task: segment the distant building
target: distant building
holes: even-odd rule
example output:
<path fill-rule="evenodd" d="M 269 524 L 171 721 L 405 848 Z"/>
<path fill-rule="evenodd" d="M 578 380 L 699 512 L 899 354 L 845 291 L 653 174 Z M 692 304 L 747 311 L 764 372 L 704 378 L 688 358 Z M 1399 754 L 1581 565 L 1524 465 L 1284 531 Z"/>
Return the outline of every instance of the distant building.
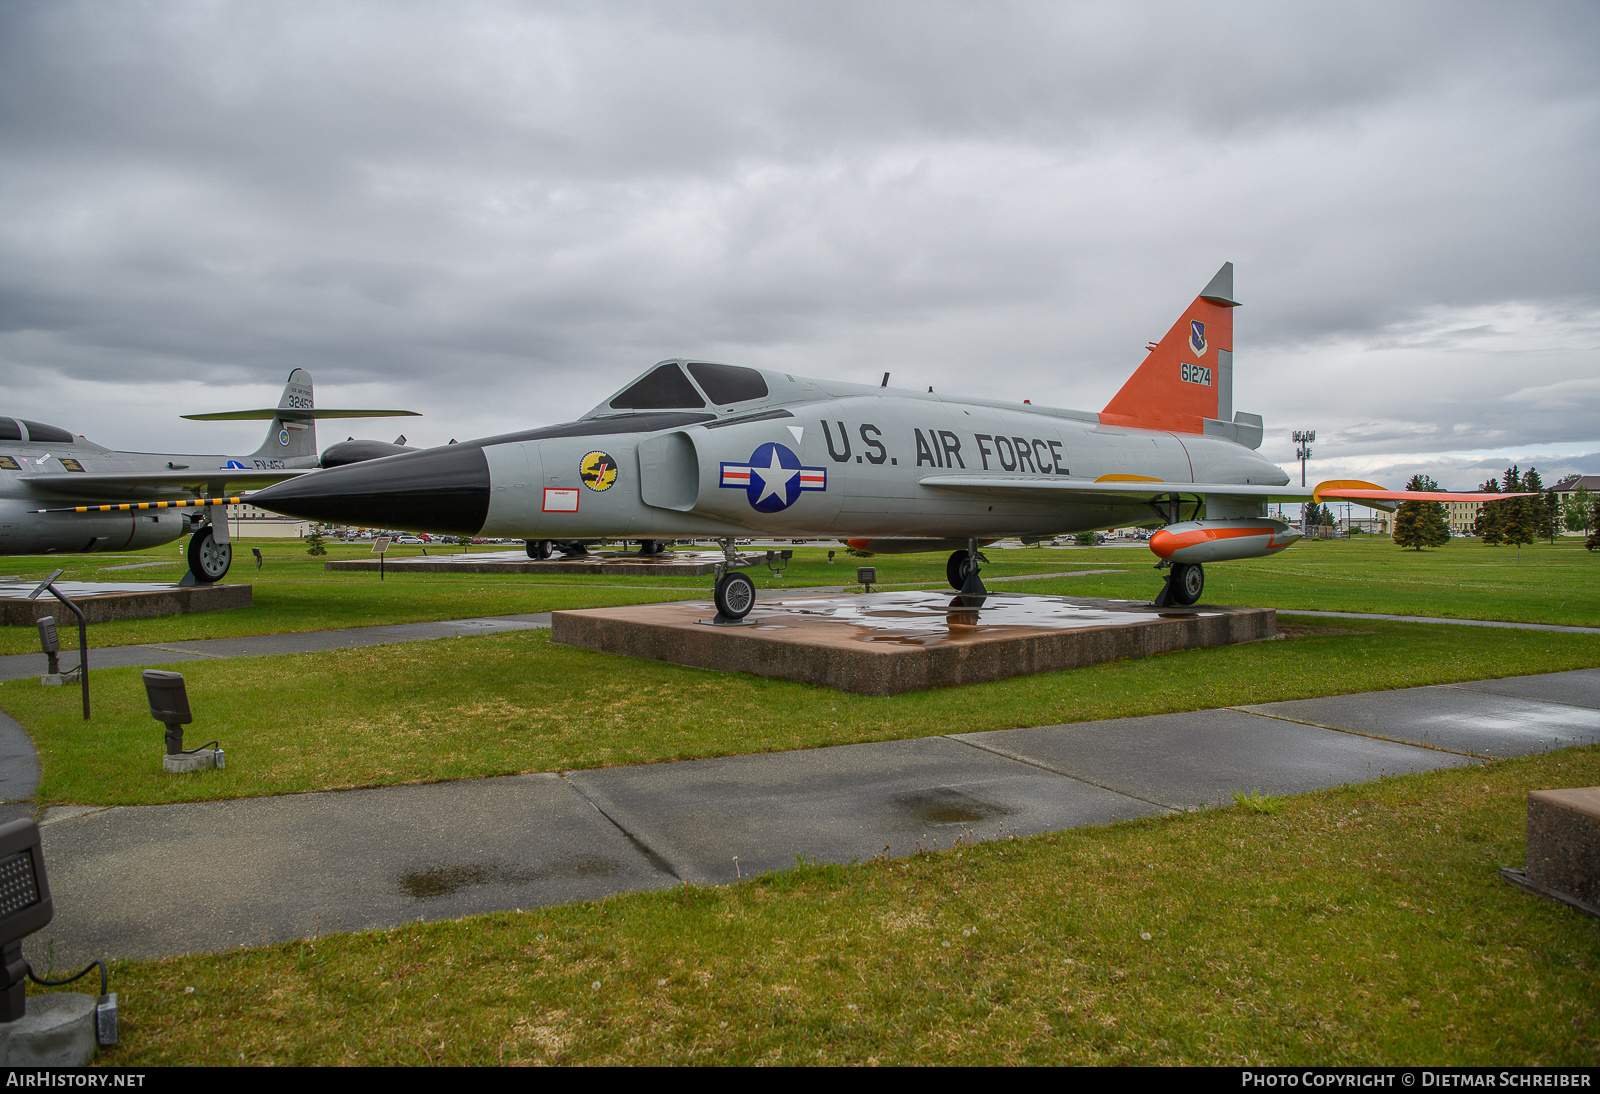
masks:
<path fill-rule="evenodd" d="M 1445 509 L 1447 521 L 1452 537 L 1471 535 L 1483 503 L 1482 502 L 1453 501 L 1441 503 Z"/>
<path fill-rule="evenodd" d="M 1569 502 L 1578 489 L 1585 488 L 1595 495 L 1600 495 L 1600 475 L 1583 475 L 1571 475 L 1550 487 L 1557 492 L 1558 498 L 1563 505 Z"/>
<path fill-rule="evenodd" d="M 254 538 L 267 537 L 297 537 L 302 538 L 308 534 L 312 522 L 286 517 L 246 503 L 228 506 L 228 517 L 230 533 L 236 537 Z"/>

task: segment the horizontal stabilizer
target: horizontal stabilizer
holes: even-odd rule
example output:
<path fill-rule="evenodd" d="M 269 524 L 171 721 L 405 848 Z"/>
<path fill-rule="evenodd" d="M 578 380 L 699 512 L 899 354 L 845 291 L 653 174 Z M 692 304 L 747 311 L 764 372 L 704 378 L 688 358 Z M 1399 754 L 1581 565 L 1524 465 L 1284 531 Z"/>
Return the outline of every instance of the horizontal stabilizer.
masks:
<path fill-rule="evenodd" d="M 323 419 L 405 416 L 422 416 L 420 412 L 397 410 L 359 409 L 291 408 L 279 407 L 247 410 L 180 415 L 187 420 L 210 421 L 241 420 L 271 420 L 277 418 L 300 421 Z"/>

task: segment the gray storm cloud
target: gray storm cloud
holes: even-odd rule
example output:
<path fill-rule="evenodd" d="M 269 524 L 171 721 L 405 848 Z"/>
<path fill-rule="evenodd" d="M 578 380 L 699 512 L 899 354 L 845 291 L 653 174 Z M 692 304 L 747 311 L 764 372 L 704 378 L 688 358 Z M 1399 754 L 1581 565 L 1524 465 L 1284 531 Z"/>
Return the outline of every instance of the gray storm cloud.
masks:
<path fill-rule="evenodd" d="M 656 359 L 681 353 L 846 378 L 869 377 L 1099 408 L 1223 259 L 1238 263 L 1239 406 L 1268 415 L 1268 455 L 1288 461 L 1290 427 L 1320 429 L 1319 469 L 1400 468 L 1431 458 L 1467 469 L 1485 448 L 1567 459 L 1599 449 L 1600 278 L 1596 270 L 1600 16 L 1592 5 L 779 4 L 53 3 L 0 7 L 0 391 L 10 408 L 122 446 L 228 447 L 231 427 L 176 423 L 174 406 L 220 409 L 271 401 L 289 368 L 311 369 L 322 401 L 410 405 L 429 414 L 411 433 L 426 444 L 577 415 Z"/>

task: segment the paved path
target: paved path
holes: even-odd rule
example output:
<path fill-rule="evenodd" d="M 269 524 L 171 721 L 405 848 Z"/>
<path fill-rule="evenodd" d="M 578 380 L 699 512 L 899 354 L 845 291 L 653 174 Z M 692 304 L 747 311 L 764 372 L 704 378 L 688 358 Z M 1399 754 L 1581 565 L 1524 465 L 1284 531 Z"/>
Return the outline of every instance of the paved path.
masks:
<path fill-rule="evenodd" d="M 1479 627 L 1518 629 L 1572 633 L 1600 634 L 1600 627 L 1590 627 L 1463 619 L 1440 617 L 1422 617 L 1382 614 L 1300 610 L 1281 607 L 1278 612 L 1283 615 L 1305 616 L 1452 625 Z"/>
<path fill-rule="evenodd" d="M 550 613 L 529 614 L 267 635 L 96 648 L 91 646 L 89 658 L 92 679 L 94 669 L 176 663 L 193 660 L 315 652 L 402 642 L 501 633 L 550 626 Z M 0 656 L 0 681 L 40 676 L 46 670 L 43 653 Z M 77 662 L 76 646 L 62 651 L 62 667 L 69 668 Z"/>
<path fill-rule="evenodd" d="M 1545 675 L 1146 717 L 713 759 L 341 792 L 162 806 L 47 810 L 42 834 L 57 918 L 24 946 L 36 963 L 53 940 L 57 968 L 99 957 L 151 957 L 564 902 L 681 884 L 719 884 L 807 859 L 847 861 L 1008 834 L 1028 834 L 1226 803 L 1235 789 L 1280 795 L 1600 741 L 1600 668 Z"/>

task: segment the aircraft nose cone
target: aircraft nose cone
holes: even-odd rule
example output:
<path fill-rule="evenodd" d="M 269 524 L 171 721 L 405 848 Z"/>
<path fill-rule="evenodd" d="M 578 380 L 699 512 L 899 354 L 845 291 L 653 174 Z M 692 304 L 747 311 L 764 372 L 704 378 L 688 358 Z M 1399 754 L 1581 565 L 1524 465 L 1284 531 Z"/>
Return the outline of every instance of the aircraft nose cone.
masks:
<path fill-rule="evenodd" d="M 313 472 L 270 487 L 251 496 L 251 504 L 297 518 L 329 523 L 471 536 L 481 530 L 486 518 L 490 491 L 489 469 L 481 446 L 453 445 Z"/>

